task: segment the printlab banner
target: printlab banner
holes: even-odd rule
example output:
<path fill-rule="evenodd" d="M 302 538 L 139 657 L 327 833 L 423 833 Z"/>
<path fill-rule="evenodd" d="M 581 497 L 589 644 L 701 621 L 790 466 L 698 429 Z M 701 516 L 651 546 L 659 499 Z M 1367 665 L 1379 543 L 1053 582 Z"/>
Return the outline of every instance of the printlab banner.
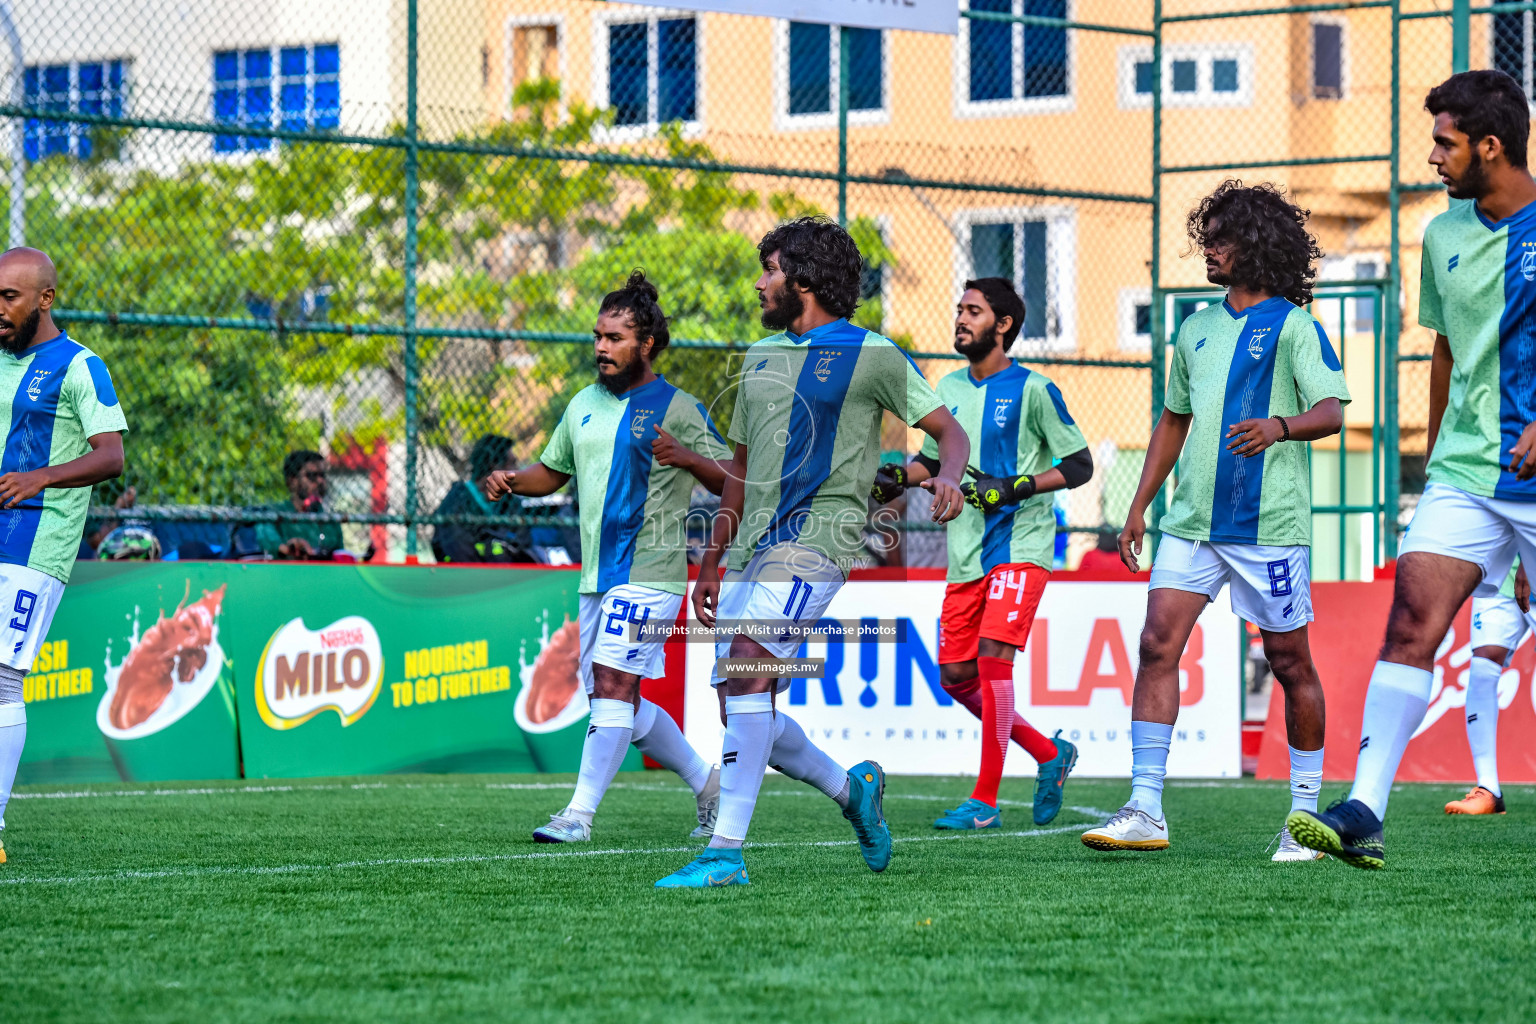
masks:
<path fill-rule="evenodd" d="M 539 570 L 200 563 L 81 564 L 67 590 L 45 646 L 27 682 L 29 739 L 20 777 L 22 782 L 308 776 L 417 771 L 573 771 L 578 767 L 588 708 L 577 674 L 576 572 Z"/>
<path fill-rule="evenodd" d="M 1313 583 L 1315 618 L 1310 639 L 1327 700 L 1324 778 L 1333 781 L 1352 781 L 1358 753 L 1365 695 L 1384 633 L 1394 585 L 1390 578 L 1369 582 Z M 1470 600 L 1459 612 L 1436 652 L 1430 703 L 1424 719 L 1407 746 L 1397 774 L 1397 781 L 1474 781 L 1476 777 L 1466 736 L 1464 712 L 1471 657 Z M 1536 651 L 1527 632 L 1499 682 L 1498 765 L 1501 783 L 1536 783 L 1536 750 L 1528 740 L 1536 729 Z M 1257 774 L 1259 778 L 1287 779 L 1289 770 L 1282 698 L 1278 689 L 1271 700 Z"/>
<path fill-rule="evenodd" d="M 822 680 L 798 680 L 777 699 L 830 755 L 848 764 L 870 757 L 895 774 L 974 774 L 979 766 L 980 722 L 943 692 L 937 662 L 938 623 L 945 585 L 941 582 L 853 582 L 843 586 L 826 614 L 855 632 L 861 619 L 905 620 L 905 643 L 883 642 L 868 629 L 864 637 L 805 644 L 804 657 L 827 659 Z M 1146 584 L 1056 581 L 1048 585 L 1028 644 L 1015 658 L 1016 704 L 1019 713 L 1049 736 L 1058 729 L 1080 748 L 1079 776 L 1128 777 L 1131 763 L 1129 728 L 1138 639 L 1145 613 Z M 1241 770 L 1238 622 L 1224 601 L 1209 605 L 1199 620 L 1181 664 L 1181 709 L 1167 768 L 1173 777 L 1239 777 Z M 688 739 L 701 751 L 719 751 L 722 735 L 716 699 L 708 685 L 714 651 L 708 644 L 689 643 L 685 720 Z M 1007 775 L 1033 775 L 1035 763 L 1015 748 L 1006 761 Z"/>

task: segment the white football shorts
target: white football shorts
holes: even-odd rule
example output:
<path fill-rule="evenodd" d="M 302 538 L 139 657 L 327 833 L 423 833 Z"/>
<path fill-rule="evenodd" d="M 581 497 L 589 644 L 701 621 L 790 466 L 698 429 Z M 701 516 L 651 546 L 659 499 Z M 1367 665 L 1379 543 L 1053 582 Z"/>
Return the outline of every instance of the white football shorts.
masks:
<path fill-rule="evenodd" d="M 1512 598 L 1500 594 L 1494 597 L 1474 597 L 1472 604 L 1471 627 L 1471 650 L 1490 646 L 1499 647 L 1508 652 L 1504 662 L 1506 666 L 1530 627 L 1527 617 L 1520 609 L 1516 601 Z"/>
<path fill-rule="evenodd" d="M 1536 503 L 1482 497 L 1446 484 L 1430 483 L 1422 496 L 1399 551 L 1399 557 L 1410 553 L 1423 552 L 1447 556 L 1477 565 L 1484 575 L 1474 594 L 1492 598 L 1506 579 L 1517 555 L 1523 557 L 1527 565 L 1536 565 Z"/>
<path fill-rule="evenodd" d="M 1302 545 L 1283 546 L 1198 542 L 1163 534 L 1155 558 L 1148 589 L 1171 589 L 1203 594 L 1212 602 L 1223 587 L 1229 585 L 1231 606 L 1234 613 L 1269 632 L 1291 632 L 1314 620 L 1310 594 L 1310 548 Z"/>
<path fill-rule="evenodd" d="M 665 634 L 654 640 L 637 639 L 636 630 L 643 624 L 670 626 L 675 623 L 683 596 L 632 584 L 620 584 L 601 594 L 579 594 L 579 620 L 581 655 L 580 671 L 586 693 L 590 696 L 594 689 L 593 665 L 598 664 L 647 679 L 660 677 L 665 671 Z"/>
<path fill-rule="evenodd" d="M 716 629 L 716 659 L 729 657 L 734 634 L 739 631 L 762 646 L 773 658 L 782 659 L 795 655 L 804 640 L 802 634 L 782 627 L 811 625 L 821 618 L 846 579 L 835 563 L 819 552 L 795 542 L 783 542 L 757 552 L 741 570 L 729 570 L 722 577 Z M 717 668 L 710 683 L 717 687 L 723 683 Z M 781 690 L 789 686 L 787 677 L 778 683 Z"/>
<path fill-rule="evenodd" d="M 0 564 L 0 646 L 0 663 L 24 672 L 29 671 L 41 645 L 46 639 L 54 616 L 64 591 L 64 583 L 45 573 L 25 566 Z"/>

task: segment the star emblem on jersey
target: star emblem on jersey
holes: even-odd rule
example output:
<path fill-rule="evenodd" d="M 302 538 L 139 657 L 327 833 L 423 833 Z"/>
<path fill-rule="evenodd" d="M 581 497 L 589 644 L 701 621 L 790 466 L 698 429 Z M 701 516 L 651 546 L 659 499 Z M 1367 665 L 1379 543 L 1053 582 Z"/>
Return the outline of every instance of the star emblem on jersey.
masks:
<path fill-rule="evenodd" d="M 838 353 L 833 352 L 822 355 L 819 359 L 813 372 L 816 378 L 823 383 L 827 382 L 830 376 L 832 365 Z"/>
<path fill-rule="evenodd" d="M 1536 243 L 1528 242 L 1522 243 L 1522 255 L 1520 268 L 1523 278 L 1528 282 L 1536 280 Z"/>
<path fill-rule="evenodd" d="M 41 394 L 43 384 L 46 378 L 51 375 L 52 370 L 38 370 L 27 384 L 26 393 L 31 401 L 36 402 L 39 398 Z"/>
<path fill-rule="evenodd" d="M 994 423 L 999 427 L 1005 426 L 1007 419 L 1009 406 L 1013 403 L 1011 398 L 999 398 L 994 401 L 992 416 Z"/>
<path fill-rule="evenodd" d="M 642 438 L 646 430 L 647 421 L 654 411 L 649 409 L 641 409 L 635 411 L 631 423 L 631 433 L 637 439 Z"/>

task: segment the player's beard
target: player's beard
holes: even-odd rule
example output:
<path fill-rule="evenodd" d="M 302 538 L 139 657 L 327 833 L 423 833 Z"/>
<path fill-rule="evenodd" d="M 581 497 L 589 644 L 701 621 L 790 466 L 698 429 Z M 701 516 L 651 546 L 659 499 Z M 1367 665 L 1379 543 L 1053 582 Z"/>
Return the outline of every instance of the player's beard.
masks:
<path fill-rule="evenodd" d="M 764 327 L 773 330 L 786 330 L 800 318 L 804 311 L 804 301 L 801 295 L 787 284 L 778 291 L 768 293 L 764 296 L 772 301 L 762 309 L 761 322 Z"/>
<path fill-rule="evenodd" d="M 40 322 L 40 307 L 33 310 L 29 316 L 15 325 L 15 329 L 9 337 L 0 337 L 0 348 L 14 355 L 19 354 L 31 346 L 36 335 Z"/>
<path fill-rule="evenodd" d="M 620 364 L 614 360 L 607 363 L 616 369 L 611 373 L 603 374 L 600 363 L 597 376 L 598 383 L 613 395 L 618 396 L 629 390 L 642 371 L 641 361 L 638 356 L 627 364 Z"/>
<path fill-rule="evenodd" d="M 995 324 L 978 334 L 965 336 L 970 340 L 962 342 L 957 335 L 955 346 L 956 352 L 974 362 L 985 358 L 1001 342 Z"/>
<path fill-rule="evenodd" d="M 1471 154 L 1471 160 L 1467 168 L 1460 177 L 1453 180 L 1447 186 L 1447 193 L 1450 198 L 1479 200 L 1488 193 L 1489 188 L 1485 169 L 1479 153 L 1473 150 Z"/>

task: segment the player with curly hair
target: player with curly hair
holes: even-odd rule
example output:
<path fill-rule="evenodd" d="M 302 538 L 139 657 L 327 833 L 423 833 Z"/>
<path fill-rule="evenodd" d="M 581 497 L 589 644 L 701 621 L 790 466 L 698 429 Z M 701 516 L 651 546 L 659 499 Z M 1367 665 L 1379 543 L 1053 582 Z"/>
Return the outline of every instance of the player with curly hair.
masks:
<path fill-rule="evenodd" d="M 1202 252 L 1209 282 L 1227 287 L 1226 299 L 1191 314 L 1179 328 L 1162 411 L 1120 539 L 1121 559 L 1137 572 L 1146 526 L 1143 515 L 1177 462 L 1181 469 L 1154 560 L 1132 704 L 1132 792 L 1130 801 L 1104 825 L 1083 833 L 1082 843 L 1097 850 L 1152 850 L 1169 846 L 1161 795 L 1180 699 L 1179 664 L 1198 617 L 1224 586 L 1229 586 L 1233 611 L 1259 626 L 1270 665 L 1283 690 L 1291 764 L 1292 809 L 1315 809 L 1323 769 L 1324 697 L 1309 650 L 1311 505 L 1308 455 L 1303 443 L 1338 433 L 1349 396 L 1340 362 L 1321 325 L 1300 306 L 1311 301 L 1318 247 L 1305 227 L 1308 216 L 1271 183 L 1248 186 L 1230 179 L 1200 203 L 1187 218 L 1191 252 Z M 1282 827 L 1274 861 L 1316 860 Z"/>

